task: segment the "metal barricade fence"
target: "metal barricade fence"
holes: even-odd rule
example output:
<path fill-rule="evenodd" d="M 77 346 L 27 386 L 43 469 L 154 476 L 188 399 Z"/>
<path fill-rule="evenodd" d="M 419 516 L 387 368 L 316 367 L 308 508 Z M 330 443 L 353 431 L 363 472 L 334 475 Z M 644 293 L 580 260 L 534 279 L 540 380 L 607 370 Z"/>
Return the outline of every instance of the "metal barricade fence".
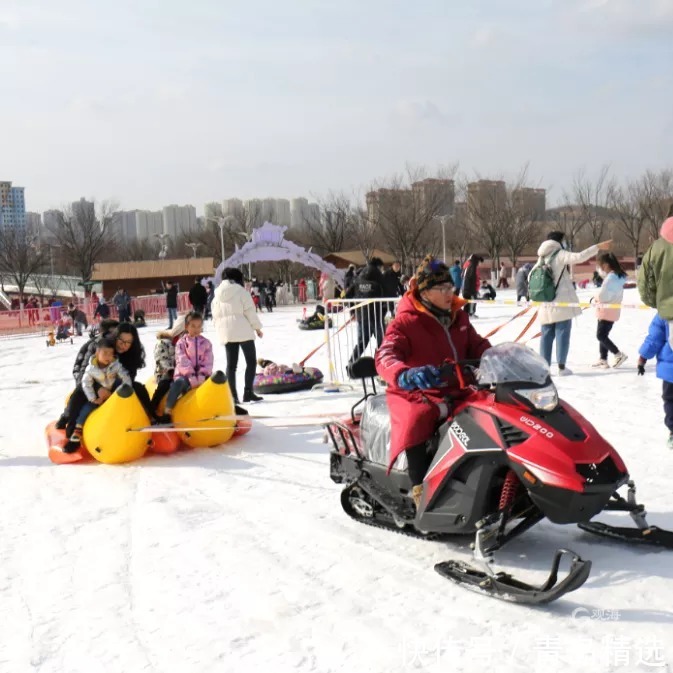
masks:
<path fill-rule="evenodd" d="M 376 350 L 382 342 L 386 326 L 393 317 L 400 298 L 388 298 L 384 299 L 333 299 L 326 303 L 325 338 L 329 370 L 328 374 L 329 382 L 322 387 L 335 387 L 353 384 L 348 372 L 348 365 L 363 356 L 374 356 Z"/>

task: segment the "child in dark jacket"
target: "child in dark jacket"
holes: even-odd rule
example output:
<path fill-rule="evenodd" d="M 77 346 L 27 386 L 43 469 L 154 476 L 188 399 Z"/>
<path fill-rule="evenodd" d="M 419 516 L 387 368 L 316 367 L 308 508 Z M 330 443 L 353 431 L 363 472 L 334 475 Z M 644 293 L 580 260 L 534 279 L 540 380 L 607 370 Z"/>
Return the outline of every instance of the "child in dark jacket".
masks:
<path fill-rule="evenodd" d="M 657 314 L 653 319 L 650 325 L 648 334 L 639 351 L 638 370 L 638 375 L 644 375 L 646 362 L 653 357 L 657 357 L 656 373 L 657 377 L 663 380 L 662 398 L 664 403 L 665 416 L 664 421 L 669 433 L 667 445 L 669 449 L 673 449 L 673 350 L 670 344 L 669 322 L 663 319 Z"/>
<path fill-rule="evenodd" d="M 169 390 L 173 382 L 175 366 L 175 346 L 178 341 L 185 332 L 185 320 L 184 316 L 179 316 L 171 329 L 157 333 L 157 341 L 154 351 L 155 368 L 154 375 L 157 386 L 153 395 L 151 402 L 153 410 L 156 411 L 161 401 Z"/>
<path fill-rule="evenodd" d="M 172 421 L 172 412 L 177 400 L 191 389 L 197 387 L 212 375 L 213 359 L 212 345 L 209 340 L 202 336 L 203 320 L 201 313 L 193 311 L 185 316 L 185 327 L 186 333 L 178 341 L 175 347 L 175 367 L 173 380 L 168 393 L 164 415 L 160 420 L 165 423 Z"/>
<path fill-rule="evenodd" d="M 88 402 L 83 406 L 77 417 L 75 429 L 64 448 L 64 453 L 74 453 L 80 446 L 83 426 L 87 418 L 95 409 L 106 401 L 117 387 L 122 384 L 131 386 L 132 382 L 128 373 L 116 358 L 114 339 L 106 337 L 102 337 L 97 341 L 95 354 L 91 359 L 84 372 L 81 385 Z"/>

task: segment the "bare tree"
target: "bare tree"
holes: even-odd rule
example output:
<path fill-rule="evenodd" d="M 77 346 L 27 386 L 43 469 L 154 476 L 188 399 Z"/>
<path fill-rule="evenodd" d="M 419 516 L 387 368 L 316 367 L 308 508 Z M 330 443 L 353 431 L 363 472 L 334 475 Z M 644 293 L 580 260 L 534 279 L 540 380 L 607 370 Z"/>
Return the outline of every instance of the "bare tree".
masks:
<path fill-rule="evenodd" d="M 84 282 L 90 281 L 95 263 L 99 262 L 115 243 L 113 228 L 116 213 L 118 209 L 117 205 L 110 201 L 104 201 L 99 204 L 97 209 L 95 202 L 81 201 L 74 204 L 72 208 L 59 211 L 58 219 L 55 225 L 50 229 L 59 242 L 63 253 L 71 268 L 75 269 Z"/>
<path fill-rule="evenodd" d="M 431 177 L 425 168 L 407 166 L 405 174 L 375 183 L 367 194 L 368 218 L 372 226 L 377 229 L 388 248 L 398 259 L 405 270 L 412 271 L 416 264 L 428 253 L 436 253 L 441 250 L 440 217 L 452 215 L 455 192 L 454 178 L 457 170 L 457 165 L 439 168 Z"/>
<path fill-rule="evenodd" d="M 572 203 L 569 196 L 565 194 L 564 199 L 564 204 L 548 212 L 548 218 L 552 221 L 555 228 L 563 232 L 566 239 L 571 250 L 576 249 L 576 244 L 580 234 L 585 227 L 587 222 L 580 208 Z"/>
<path fill-rule="evenodd" d="M 647 171 L 641 179 L 642 205 L 645 212 L 650 236 L 653 241 L 659 237 L 659 229 L 673 200 L 673 170 L 667 169 L 657 172 Z"/>
<path fill-rule="evenodd" d="M 365 259 L 370 259 L 374 251 L 380 243 L 380 237 L 376 227 L 375 223 L 370 220 L 366 209 L 359 208 L 353 212 L 352 236 L 354 244 L 363 255 Z"/>
<path fill-rule="evenodd" d="M 463 185 L 463 190 L 467 197 L 467 219 L 475 241 L 491 260 L 491 267 L 494 271 L 498 266 L 501 253 L 505 245 L 505 233 L 504 218 L 507 206 L 507 188 L 504 180 L 488 180 L 480 179 L 475 182 Z"/>
<path fill-rule="evenodd" d="M 124 242 L 118 246 L 119 250 L 117 257 L 126 261 L 139 261 L 157 259 L 157 253 L 156 246 L 146 239 L 142 240 L 133 240 Z"/>
<path fill-rule="evenodd" d="M 342 193 L 330 192 L 326 198 L 318 201 L 319 211 L 314 218 L 310 214 L 305 217 L 306 243 L 315 248 L 323 254 L 342 251 L 352 237 L 355 213 L 349 197 Z"/>
<path fill-rule="evenodd" d="M 610 198 L 610 207 L 615 217 L 618 231 L 624 235 L 632 246 L 635 260 L 639 257 L 641 240 L 648 223 L 648 214 L 647 209 L 644 205 L 644 196 L 642 179 L 637 181 L 629 181 L 625 186 L 614 189 Z"/>
<path fill-rule="evenodd" d="M 24 291 L 28 281 L 44 268 L 46 259 L 44 253 L 37 243 L 37 237 L 26 237 L 24 233 L 10 227 L 0 228 L 0 271 L 3 276 L 3 284 L 5 278 L 10 280 L 17 288 L 20 301 L 23 305 L 24 297 Z"/>
<path fill-rule="evenodd" d="M 473 250 L 476 244 L 473 231 L 468 220 L 468 211 L 466 202 L 459 202 L 455 204 L 454 213 L 447 226 L 446 231 L 446 237 L 447 249 L 450 253 L 449 258 L 453 257 L 462 260 L 466 259 Z"/>
<path fill-rule="evenodd" d="M 610 169 L 607 165 L 602 167 L 594 181 L 587 176 L 584 169 L 580 169 L 574 176 L 572 190 L 572 200 L 579 209 L 581 217 L 591 236 L 591 243 L 595 244 L 602 241 L 608 225 L 612 218 L 609 206 L 616 184 L 613 178 L 609 174 Z"/>

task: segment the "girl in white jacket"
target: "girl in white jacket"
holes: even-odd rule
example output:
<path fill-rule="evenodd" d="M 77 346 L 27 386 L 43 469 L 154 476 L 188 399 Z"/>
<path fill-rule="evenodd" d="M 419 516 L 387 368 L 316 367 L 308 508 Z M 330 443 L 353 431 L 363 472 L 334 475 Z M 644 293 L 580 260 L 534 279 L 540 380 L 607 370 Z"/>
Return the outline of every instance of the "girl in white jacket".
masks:
<path fill-rule="evenodd" d="M 259 401 L 263 399 L 253 393 L 253 387 L 256 365 L 255 333 L 259 338 L 263 336 L 262 325 L 256 313 L 255 305 L 249 292 L 245 290 L 242 273 L 237 268 L 225 268 L 222 274 L 223 281 L 216 290 L 211 307 L 214 324 L 220 343 L 224 344 L 227 357 L 227 377 L 235 402 L 239 402 L 236 385 L 236 372 L 240 347 L 243 353 L 246 363 L 244 395 L 243 402 Z"/>
<path fill-rule="evenodd" d="M 615 356 L 614 367 L 619 367 L 627 360 L 628 356 L 620 351 L 618 347 L 613 343 L 609 337 L 610 332 L 620 316 L 620 309 L 601 306 L 605 304 L 621 304 L 623 297 L 626 274 L 614 254 L 607 252 L 600 252 L 597 258 L 598 272 L 604 279 L 599 291 L 594 297 L 594 301 L 598 303 L 596 310 L 598 320 L 597 331 L 597 338 L 599 342 L 600 359 L 592 367 L 604 369 L 609 368 L 608 357 L 608 351 Z"/>

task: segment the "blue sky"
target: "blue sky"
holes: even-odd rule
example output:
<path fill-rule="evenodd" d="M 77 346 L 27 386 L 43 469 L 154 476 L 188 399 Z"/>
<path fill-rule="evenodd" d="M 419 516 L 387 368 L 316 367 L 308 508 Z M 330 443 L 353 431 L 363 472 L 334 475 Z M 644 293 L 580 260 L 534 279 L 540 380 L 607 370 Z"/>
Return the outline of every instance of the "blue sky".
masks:
<path fill-rule="evenodd" d="M 673 165 L 673 0 L 248 0 L 244 1 L 94 0 L 0 0 L 0 177 L 25 186 L 28 209 L 41 211 L 81 197 L 116 198 L 124 208 L 157 208 L 169 203 L 193 203 L 200 213 L 206 201 L 234 197 L 320 195 L 330 190 L 363 190 L 372 180 L 401 171 L 407 163 L 432 167 L 458 162 L 463 173 L 513 177 L 527 161 L 532 182 L 550 189 L 550 201 L 557 199 L 580 166 L 592 173 L 608 162 L 619 177 Z"/>

